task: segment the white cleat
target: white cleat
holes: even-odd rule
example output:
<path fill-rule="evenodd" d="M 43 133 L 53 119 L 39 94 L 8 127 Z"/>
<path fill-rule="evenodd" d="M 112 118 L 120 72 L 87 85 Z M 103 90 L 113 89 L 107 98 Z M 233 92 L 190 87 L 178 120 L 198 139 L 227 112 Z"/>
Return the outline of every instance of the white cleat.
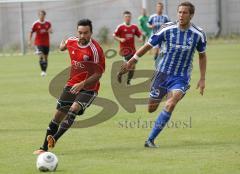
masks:
<path fill-rule="evenodd" d="M 41 74 L 42 77 L 44 77 L 48 74 L 46 72 L 42 71 Z"/>

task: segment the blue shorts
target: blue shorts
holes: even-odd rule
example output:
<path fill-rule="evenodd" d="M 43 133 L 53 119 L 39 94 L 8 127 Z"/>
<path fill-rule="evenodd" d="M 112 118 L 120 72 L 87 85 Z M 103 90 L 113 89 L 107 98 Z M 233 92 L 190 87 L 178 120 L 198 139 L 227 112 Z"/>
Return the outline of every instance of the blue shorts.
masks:
<path fill-rule="evenodd" d="M 165 73 L 161 73 L 163 72 L 156 71 L 156 72 L 153 78 L 151 88 L 150 94 L 150 98 L 158 100 L 162 100 L 163 97 L 169 92 L 176 90 L 181 91 L 184 95 L 186 92 L 190 87 L 189 82 L 190 80 L 187 78 L 186 78 L 180 76 L 168 75 Z"/>

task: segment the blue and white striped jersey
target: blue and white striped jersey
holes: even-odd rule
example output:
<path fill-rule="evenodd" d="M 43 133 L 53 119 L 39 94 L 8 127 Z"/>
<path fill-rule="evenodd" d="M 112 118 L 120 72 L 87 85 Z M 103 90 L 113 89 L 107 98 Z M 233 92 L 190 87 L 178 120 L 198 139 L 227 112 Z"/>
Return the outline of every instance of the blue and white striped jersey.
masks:
<path fill-rule="evenodd" d="M 179 76 L 183 76 L 189 79 L 191 74 L 192 68 L 192 63 L 195 50 L 201 53 L 205 52 L 206 48 L 206 36 L 202 29 L 192 24 L 190 26 L 187 30 L 181 30 L 178 26 L 178 22 L 170 22 L 162 27 L 160 31 L 151 37 L 148 42 L 152 46 L 160 45 L 165 42 L 166 49 L 166 53 L 161 61 L 158 65 L 157 70 L 164 73 L 171 75 Z"/>
<path fill-rule="evenodd" d="M 163 15 L 154 14 L 150 16 L 149 19 L 148 23 L 151 25 L 155 25 L 155 26 L 152 30 L 152 35 L 157 33 L 160 29 L 163 24 L 171 21 L 170 20 L 168 17 L 169 16 Z"/>

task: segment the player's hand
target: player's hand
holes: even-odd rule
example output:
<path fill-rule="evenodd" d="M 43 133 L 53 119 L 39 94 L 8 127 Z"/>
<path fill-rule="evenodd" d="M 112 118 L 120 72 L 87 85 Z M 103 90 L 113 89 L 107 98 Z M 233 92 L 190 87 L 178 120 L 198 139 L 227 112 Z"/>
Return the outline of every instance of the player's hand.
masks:
<path fill-rule="evenodd" d="M 84 81 L 82 81 L 82 82 L 74 84 L 70 90 L 71 93 L 73 94 L 77 94 L 83 89 L 84 85 Z"/>
<path fill-rule="evenodd" d="M 131 58 L 128 62 L 124 62 L 121 66 L 121 68 L 119 74 L 122 75 L 126 73 L 130 70 L 134 68 L 132 67 L 136 64 L 137 60 L 133 58 Z"/>
<path fill-rule="evenodd" d="M 66 39 L 63 39 L 60 44 L 59 49 L 62 51 L 66 50 Z"/>
<path fill-rule="evenodd" d="M 141 38 L 140 36 L 139 41 L 139 42 L 143 42 L 144 41 L 142 36 Z"/>
<path fill-rule="evenodd" d="M 200 94 L 203 95 L 205 87 L 205 79 L 201 79 L 198 81 L 197 88 L 195 89 L 200 89 Z"/>
<path fill-rule="evenodd" d="M 122 75 L 128 72 L 128 64 L 129 63 L 125 62 L 121 65 L 120 72 L 117 74 Z"/>
<path fill-rule="evenodd" d="M 124 38 L 120 38 L 120 42 L 123 43 L 127 40 Z"/>
<path fill-rule="evenodd" d="M 52 32 L 53 34 L 53 32 L 52 28 L 49 28 L 47 32 L 51 34 Z"/>
<path fill-rule="evenodd" d="M 153 23 L 150 28 L 153 29 L 156 27 L 155 23 L 154 25 Z"/>

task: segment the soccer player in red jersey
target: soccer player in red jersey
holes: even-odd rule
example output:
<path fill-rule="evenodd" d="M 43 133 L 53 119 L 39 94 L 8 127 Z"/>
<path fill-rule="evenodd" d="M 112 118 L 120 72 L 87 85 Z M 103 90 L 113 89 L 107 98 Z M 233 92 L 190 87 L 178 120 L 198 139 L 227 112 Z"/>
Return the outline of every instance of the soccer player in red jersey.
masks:
<path fill-rule="evenodd" d="M 142 35 L 139 29 L 136 24 L 131 24 L 131 12 L 127 11 L 126 10 L 123 14 L 124 22 L 123 24 L 118 25 L 113 35 L 114 39 L 120 42 L 120 54 L 124 59 L 124 61 L 128 61 L 134 55 L 136 51 L 135 44 L 135 36 L 137 36 L 142 42 Z M 134 66 L 132 70 L 128 72 L 127 85 L 130 85 L 130 82 L 134 74 L 134 70 L 135 68 Z M 119 72 L 118 74 L 118 81 L 121 82 L 121 76 L 122 76 Z"/>
<path fill-rule="evenodd" d="M 38 14 L 39 18 L 39 20 L 35 21 L 32 26 L 31 30 L 29 34 L 29 45 L 31 48 L 32 44 L 32 39 L 33 33 L 36 33 L 34 44 L 36 48 L 36 54 L 40 55 L 39 56 L 39 62 L 42 72 L 41 71 L 41 76 L 46 76 L 46 72 L 48 64 L 48 58 L 50 42 L 49 39 L 49 33 L 52 33 L 51 23 L 50 22 L 45 20 L 46 13 L 44 10 L 40 10 Z"/>
<path fill-rule="evenodd" d="M 60 45 L 60 51 L 68 50 L 71 61 L 71 67 L 69 80 L 67 82 L 60 97 L 57 102 L 57 110 L 54 117 L 50 122 L 47 130 L 43 145 L 40 149 L 35 151 L 34 154 L 39 154 L 45 151 L 48 151 L 49 148 L 53 148 L 58 139 L 70 128 L 74 121 L 77 115 L 82 115 L 87 107 L 91 106 L 90 105 L 97 95 L 100 85 L 99 81 L 105 69 L 105 57 L 102 49 L 98 43 L 92 37 L 92 22 L 87 19 L 83 19 L 78 22 L 77 27 L 78 36 L 69 38 L 65 41 L 63 40 Z"/>

